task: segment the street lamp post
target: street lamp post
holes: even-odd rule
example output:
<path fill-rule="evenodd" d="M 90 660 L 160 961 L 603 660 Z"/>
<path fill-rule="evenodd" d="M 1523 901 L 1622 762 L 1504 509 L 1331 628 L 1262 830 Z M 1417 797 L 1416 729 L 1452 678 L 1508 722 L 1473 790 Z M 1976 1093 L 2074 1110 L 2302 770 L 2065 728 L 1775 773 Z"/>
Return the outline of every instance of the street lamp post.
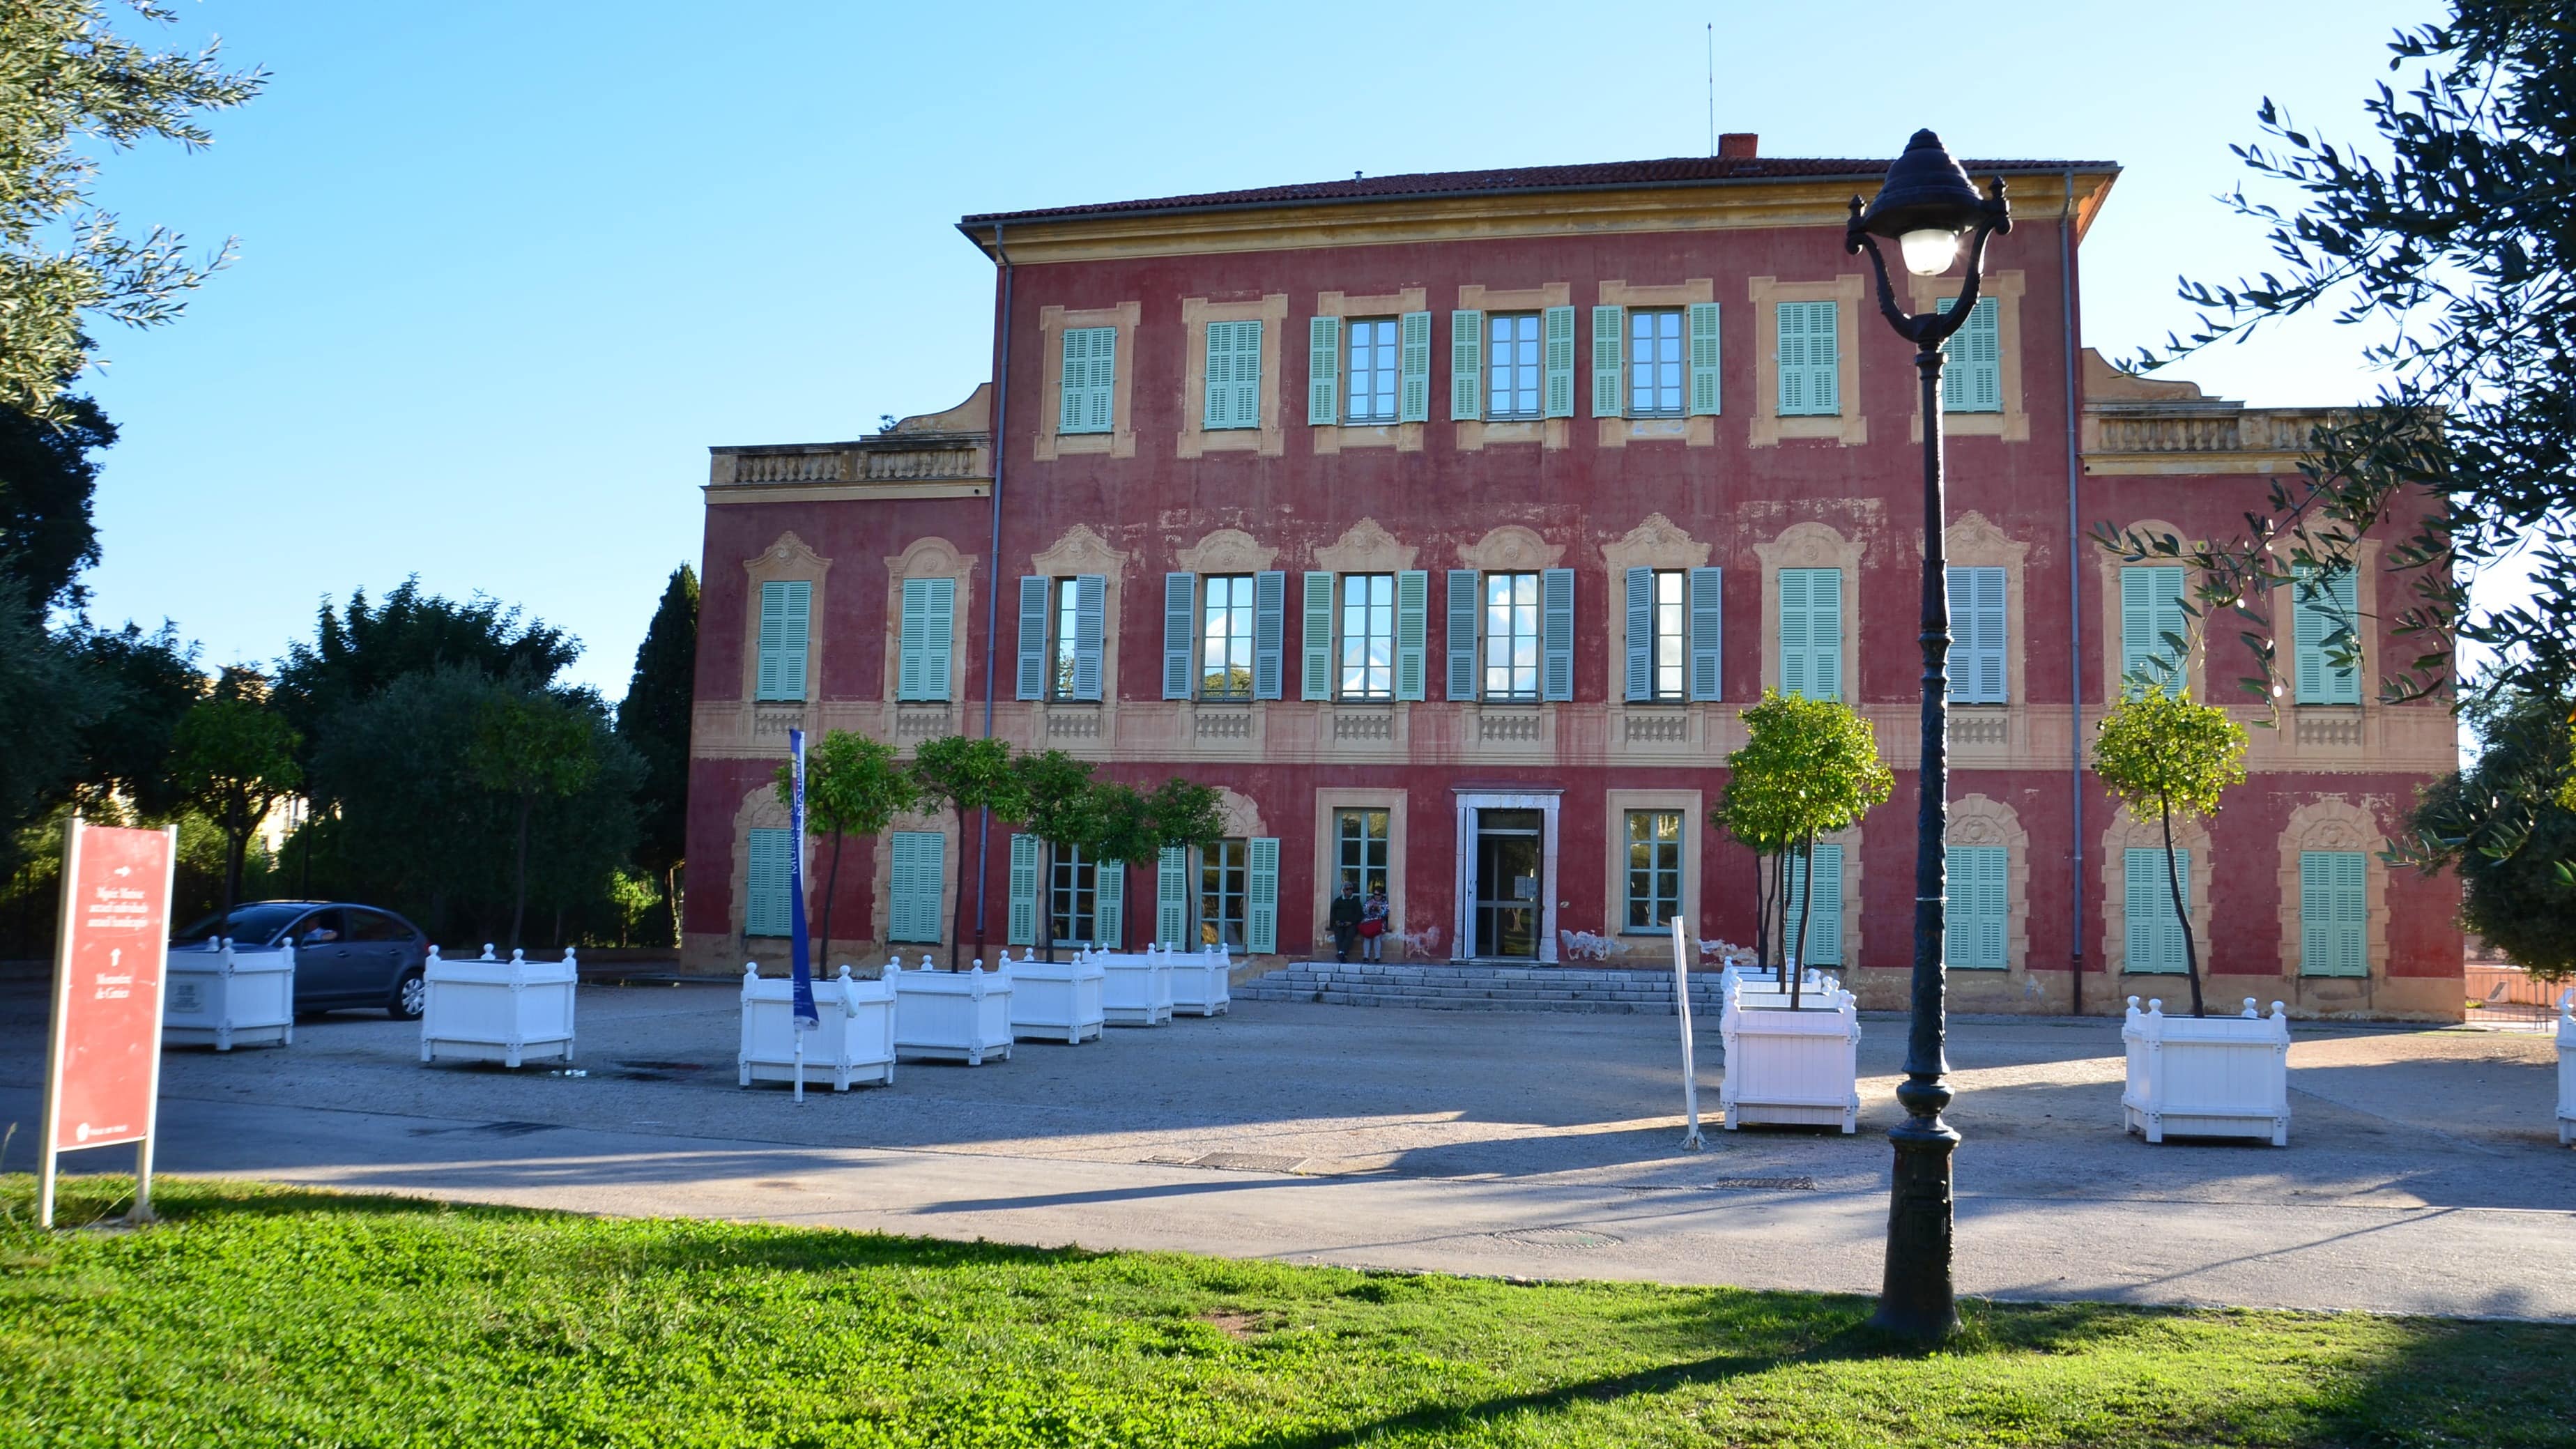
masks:
<path fill-rule="evenodd" d="M 1923 441 L 1924 536 L 1921 617 L 1921 735 L 1914 944 L 1906 1076 L 1896 1093 L 1908 1116 L 1890 1134 L 1894 1150 L 1893 1184 L 1882 1294 L 1873 1325 L 1906 1338 L 1938 1341 L 1957 1326 L 1952 1275 L 1952 1158 L 1960 1136 L 1940 1116 L 1954 1095 L 1944 1076 L 1944 932 L 1946 793 L 1946 656 L 1950 641 L 1946 581 L 1941 373 L 1946 339 L 1967 322 L 1977 302 L 1986 241 L 2012 224 L 1999 177 L 1984 198 L 1931 130 L 1920 130 L 1891 168 L 1874 202 L 1851 199 L 1845 249 L 1870 254 L 1881 311 L 1899 334 L 1917 346 Z M 1878 239 L 1896 242 L 1906 271 L 1915 276 L 1941 276 L 1958 256 L 1962 238 L 1968 238 L 1965 280 L 1951 308 L 1910 315 L 1897 301 Z"/>

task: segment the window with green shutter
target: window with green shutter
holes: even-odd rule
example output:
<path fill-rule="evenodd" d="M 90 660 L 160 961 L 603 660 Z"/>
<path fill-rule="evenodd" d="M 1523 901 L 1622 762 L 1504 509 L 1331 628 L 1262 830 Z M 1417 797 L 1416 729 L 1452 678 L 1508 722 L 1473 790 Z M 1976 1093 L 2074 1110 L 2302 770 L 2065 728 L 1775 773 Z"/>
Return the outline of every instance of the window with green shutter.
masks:
<path fill-rule="evenodd" d="M 1260 427 L 1260 379 L 1263 323 L 1256 320 L 1210 322 L 1205 325 L 1206 341 L 1203 426 L 1206 430 L 1244 429 Z"/>
<path fill-rule="evenodd" d="M 942 908 L 946 871 L 944 834 L 940 832 L 894 831 L 887 836 L 890 851 L 888 941 L 935 943 L 941 941 Z"/>
<path fill-rule="evenodd" d="M 2187 621 L 2182 602 L 2186 572 L 2179 566 L 2129 566 L 2121 569 L 2121 642 L 2122 694 L 2145 689 L 2172 691 L 2181 688 L 2188 640 Z"/>
<path fill-rule="evenodd" d="M 1945 665 L 1950 698 L 1955 702 L 1977 704 L 2008 703 L 2006 639 L 2006 570 L 1999 566 L 1953 567 L 1948 570 L 1948 602 L 1952 640 Z"/>
<path fill-rule="evenodd" d="M 1798 961 L 1801 967 L 1843 966 L 1843 846 L 1821 843 L 1813 848 L 1812 859 L 1799 855 L 1789 861 L 1789 886 L 1784 935 L 1788 955 Z M 1805 910 L 1810 877 L 1813 883 L 1814 908 L 1811 914 Z M 1812 930 L 1812 948 L 1801 951 L 1802 933 Z"/>
<path fill-rule="evenodd" d="M 1036 836 L 1014 832 L 1009 839 L 1008 902 L 1006 922 L 1006 945 L 1025 946 L 1036 945 L 1038 900 L 1042 845 Z"/>
<path fill-rule="evenodd" d="M 1944 963 L 1952 969 L 2006 969 L 2009 964 L 2006 950 L 2008 850 L 2001 846 L 1949 846 L 1945 850 L 1946 872 Z"/>
<path fill-rule="evenodd" d="M 945 701 L 950 698 L 956 581 L 946 578 L 903 580 L 899 637 L 897 695 L 903 701 Z"/>
<path fill-rule="evenodd" d="M 2191 905 L 2191 863 L 2188 849 L 2173 851 L 2170 880 L 2165 852 L 2155 848 L 2130 848 L 2125 851 L 2123 896 L 2127 974 L 2183 974 L 2188 970 L 2183 925 L 2176 912 L 2172 884 L 2178 880 L 2186 913 Z"/>
<path fill-rule="evenodd" d="M 1119 949 L 1123 942 L 1124 914 L 1124 889 L 1127 865 L 1118 861 L 1103 861 L 1094 873 L 1094 926 L 1091 941 L 1096 947 L 1109 950 Z"/>
<path fill-rule="evenodd" d="M 1840 700 L 1842 660 L 1841 572 L 1839 568 L 1780 569 L 1777 576 L 1779 608 L 1779 686 L 1781 693 L 1809 699 Z"/>
<path fill-rule="evenodd" d="M 1549 418 L 1571 418 L 1574 414 L 1576 359 L 1574 307 L 1554 306 L 1545 309 L 1543 316 L 1545 340 L 1545 416 Z"/>
<path fill-rule="evenodd" d="M 1484 317 L 1480 310 L 1461 309 L 1452 312 L 1451 372 L 1452 392 L 1450 410 L 1452 419 L 1458 421 L 1476 420 L 1482 417 L 1483 395 Z"/>
<path fill-rule="evenodd" d="M 2361 703 L 2359 670 L 2352 662 L 2338 663 L 2337 655 L 2350 661 L 2359 624 L 2356 580 L 2351 568 L 2337 569 L 2321 578 L 2315 569 L 2301 567 L 2293 586 L 2294 624 L 2294 667 L 2297 703 L 2305 704 L 2352 705 Z"/>
<path fill-rule="evenodd" d="M 2301 974 L 2317 976 L 2366 976 L 2369 970 L 2366 937 L 2367 915 L 2367 858 L 2364 852 L 2330 851 L 2301 852 Z"/>
<path fill-rule="evenodd" d="M 1688 571 L 1689 629 L 1689 698 L 1694 701 L 1717 701 L 1722 695 L 1723 569 L 1699 566 Z"/>
<path fill-rule="evenodd" d="M 2000 359 L 1999 301 L 1987 296 L 1976 303 L 1965 323 L 1944 343 L 1943 408 L 1945 412 L 1990 413 L 2003 411 Z M 1939 299 L 1938 310 L 1945 315 L 1955 307 L 1956 297 Z"/>
<path fill-rule="evenodd" d="M 1318 316 L 1310 319 L 1308 424 L 1313 425 L 1333 425 L 1341 421 L 1339 399 L 1341 318 Z"/>
<path fill-rule="evenodd" d="M 1168 950 L 1182 949 L 1190 912 L 1187 849 L 1180 847 L 1166 847 L 1159 852 L 1157 859 L 1156 943 Z"/>
<path fill-rule="evenodd" d="M 1107 433 L 1113 431 L 1114 421 L 1116 330 L 1114 326 L 1068 328 L 1062 334 L 1059 434 Z"/>
<path fill-rule="evenodd" d="M 810 628 L 811 582 L 800 581 L 768 581 L 761 584 L 756 693 L 758 701 L 802 701 L 806 699 Z"/>
<path fill-rule="evenodd" d="M 1840 413 L 1837 303 L 1830 301 L 1776 302 L 1777 336 L 1777 411 L 1780 416 L 1835 415 Z"/>
<path fill-rule="evenodd" d="M 1431 368 L 1432 313 L 1426 311 L 1404 313 L 1400 319 L 1398 422 L 1427 422 L 1429 414 L 1429 387 Z"/>
<path fill-rule="evenodd" d="M 1327 571 L 1304 571 L 1301 596 L 1301 699 L 1324 700 L 1334 698 L 1334 653 L 1333 600 L 1335 575 Z"/>
<path fill-rule="evenodd" d="M 1243 948 L 1247 954 L 1268 955 L 1277 952 L 1279 841 L 1276 837 L 1255 837 L 1246 842 L 1247 886 Z"/>
<path fill-rule="evenodd" d="M 1631 417 L 1679 417 L 1687 415 L 1689 374 L 1684 311 L 1657 309 L 1629 313 L 1628 406 Z"/>
<path fill-rule="evenodd" d="M 1616 418 L 1622 416 L 1622 343 L 1625 309 L 1619 306 L 1602 305 L 1593 307 L 1591 316 L 1592 364 L 1591 415 L 1597 418 Z"/>
<path fill-rule="evenodd" d="M 792 829 L 753 829 L 748 832 L 746 893 L 744 931 L 749 936 L 788 936 L 792 927 L 791 881 L 793 872 L 795 844 Z"/>
<path fill-rule="evenodd" d="M 1721 361 L 1722 357 L 1720 304 L 1712 302 L 1691 304 L 1687 310 L 1689 341 L 1689 413 L 1694 416 L 1716 416 L 1722 413 Z"/>

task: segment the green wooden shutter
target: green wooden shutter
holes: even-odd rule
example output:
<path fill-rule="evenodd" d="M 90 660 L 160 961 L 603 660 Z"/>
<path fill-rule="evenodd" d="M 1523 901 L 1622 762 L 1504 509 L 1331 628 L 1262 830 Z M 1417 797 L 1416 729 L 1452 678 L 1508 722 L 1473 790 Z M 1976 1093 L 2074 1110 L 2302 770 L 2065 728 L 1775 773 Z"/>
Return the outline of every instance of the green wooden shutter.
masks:
<path fill-rule="evenodd" d="M 1946 965 L 1960 969 L 2005 969 L 2008 965 L 2006 949 L 2008 851 L 2000 846 L 1953 846 L 1946 849 L 1947 878 L 1944 950 Z"/>
<path fill-rule="evenodd" d="M 1016 699 L 1041 701 L 1046 695 L 1049 578 L 1041 576 L 1022 576 L 1019 581 L 1018 630 L 1016 660 Z M 907 669 L 902 697 L 918 697 L 918 679 L 912 671 L 914 652 L 908 642 L 906 652 Z M 912 626 L 912 599 L 908 582 L 906 602 L 908 632 Z"/>
<path fill-rule="evenodd" d="M 937 943 L 941 938 L 941 907 L 945 880 L 944 837 L 941 832 L 899 831 L 891 834 L 889 941 Z"/>
<path fill-rule="evenodd" d="M 1208 430 L 1255 428 L 1259 426 L 1260 377 L 1262 322 L 1258 320 L 1207 322 L 1203 425 Z"/>
<path fill-rule="evenodd" d="M 1839 568 L 1781 569 L 1778 576 L 1780 615 L 1780 688 L 1783 693 L 1812 699 L 1841 700 L 1840 683 L 1842 644 L 1840 578 Z"/>
<path fill-rule="evenodd" d="M 1789 881 L 1789 899 L 1784 937 L 1789 953 L 1797 958 L 1802 968 L 1843 965 L 1842 938 L 1842 846 L 1821 843 L 1813 848 L 1811 862 L 1792 860 Z M 1808 878 L 1811 871 L 1816 898 L 1812 918 L 1812 949 L 1801 952 L 1799 938 Z"/>
<path fill-rule="evenodd" d="M 1341 319 L 1337 317 L 1310 318 L 1309 361 L 1309 425 L 1330 425 L 1339 423 L 1339 398 Z"/>
<path fill-rule="evenodd" d="M 905 579 L 902 588 L 902 613 L 899 629 L 897 698 L 908 701 L 928 699 L 925 666 L 932 579 Z"/>
<path fill-rule="evenodd" d="M 1625 698 L 1630 701 L 1651 700 L 1654 696 L 1654 600 L 1655 570 L 1648 568 L 1630 568 L 1626 572 Z"/>
<path fill-rule="evenodd" d="M 1622 382 L 1624 307 L 1603 305 L 1592 308 L 1592 415 L 1597 418 L 1616 418 L 1622 416 Z"/>
<path fill-rule="evenodd" d="M 1123 896 L 1127 865 L 1119 860 L 1103 860 L 1095 868 L 1095 917 L 1093 931 L 1093 945 L 1106 950 L 1117 950 L 1122 944 L 1124 917 Z"/>
<path fill-rule="evenodd" d="M 1036 945 L 1037 919 L 1041 889 L 1041 843 L 1034 835 L 1015 833 L 1010 836 L 1008 888 L 1007 944 L 1028 947 Z"/>
<path fill-rule="evenodd" d="M 1481 418 L 1482 393 L 1483 315 L 1482 311 L 1462 309 L 1452 312 L 1451 379 L 1452 385 L 1451 414 L 1452 420 L 1467 421 Z"/>
<path fill-rule="evenodd" d="M 2181 603 L 2185 570 L 2171 566 L 2132 566 L 2121 569 L 2121 623 L 2123 692 L 2142 685 L 2171 691 L 2180 688 L 2182 656 L 2178 651 L 2186 633 Z"/>
<path fill-rule="evenodd" d="M 1777 338 L 1778 412 L 1784 416 L 1839 414 L 1837 304 L 1831 300 L 1775 303 Z"/>
<path fill-rule="evenodd" d="M 1168 949 L 1178 949 L 1184 944 L 1189 912 L 1188 871 L 1188 851 L 1182 847 L 1166 847 L 1158 853 L 1157 864 L 1156 943 Z"/>
<path fill-rule="evenodd" d="M 1255 595 L 1253 694 L 1256 699 L 1273 700 L 1282 698 L 1284 682 L 1284 570 L 1259 571 L 1254 577 Z"/>
<path fill-rule="evenodd" d="M 1327 700 L 1333 697 L 1332 645 L 1333 639 L 1332 601 L 1334 574 L 1324 571 L 1306 571 L 1302 578 L 1301 697 L 1308 700 Z"/>
<path fill-rule="evenodd" d="M 1447 570 L 1445 655 L 1446 663 L 1445 699 L 1470 702 L 1478 697 L 1477 662 L 1480 572 L 1472 569 Z"/>
<path fill-rule="evenodd" d="M 2005 645 L 2006 571 L 1999 567 L 1955 567 L 1948 570 L 1947 581 L 1952 640 L 1946 667 L 1951 698 L 1956 702 L 1995 704 L 2008 702 Z"/>
<path fill-rule="evenodd" d="M 1425 699 L 1427 666 L 1427 570 L 1402 570 L 1395 575 L 1395 693 L 1398 700 L 1419 701 Z"/>
<path fill-rule="evenodd" d="M 759 625 L 757 640 L 758 651 L 755 697 L 758 701 L 779 698 L 779 668 L 783 645 L 785 583 L 773 581 L 761 584 Z"/>
<path fill-rule="evenodd" d="M 1541 571 L 1542 616 L 1542 700 L 1566 702 L 1574 698 L 1575 607 L 1575 570 L 1568 568 L 1549 568 Z"/>
<path fill-rule="evenodd" d="M 2367 945 L 2367 861 L 2365 853 L 2305 851 L 2301 855 L 2301 974 L 2321 976 L 2366 976 L 2368 972 Z"/>
<path fill-rule="evenodd" d="M 1700 567 L 1689 570 L 1687 601 L 1690 615 L 1689 656 L 1690 663 L 1689 696 L 1693 701 L 1715 701 L 1722 698 L 1723 570 L 1715 567 Z"/>
<path fill-rule="evenodd" d="M 756 697 L 762 700 L 803 701 L 806 697 L 806 671 L 810 640 L 810 581 L 769 581 L 762 584 Z"/>
<path fill-rule="evenodd" d="M 947 702 L 951 696 L 952 653 L 955 604 L 955 580 L 948 578 L 921 580 L 925 602 L 922 624 L 920 658 L 920 691 L 914 698 Z"/>
<path fill-rule="evenodd" d="M 1944 412 L 2002 412 L 2000 369 L 1999 305 L 1994 297 L 1980 299 L 1961 328 L 1944 342 L 1943 405 Z M 1945 315 L 1955 308 L 1956 297 L 1939 299 L 1936 310 Z"/>
<path fill-rule="evenodd" d="M 1548 418 L 1570 418 L 1574 415 L 1575 335 L 1574 308 L 1569 305 L 1544 308 L 1542 330 L 1544 416 Z"/>
<path fill-rule="evenodd" d="M 1722 348 L 1719 303 L 1692 303 L 1687 310 L 1689 381 L 1688 410 L 1691 415 L 1720 415 L 1722 410 L 1721 366 Z"/>
<path fill-rule="evenodd" d="M 2337 665 L 2332 657 L 2338 645 L 2348 649 L 2358 627 L 2356 578 L 2349 568 L 2334 570 L 2320 584 L 2316 569 L 2299 568 L 2293 589 L 2295 679 L 2297 702 L 2304 704 L 2359 704 L 2360 698 L 2358 668 Z"/>
<path fill-rule="evenodd" d="M 1067 328 L 1062 335 L 1059 428 L 1061 434 L 1104 433 L 1113 430 L 1116 327 Z"/>
<path fill-rule="evenodd" d="M 1432 314 L 1427 311 L 1402 313 L 1400 324 L 1399 422 L 1428 422 L 1428 388 L 1431 365 Z"/>
<path fill-rule="evenodd" d="M 1073 584 L 1076 602 L 1074 697 L 1079 700 L 1097 701 L 1103 698 L 1105 635 L 1105 576 L 1094 574 L 1074 575 Z"/>
<path fill-rule="evenodd" d="M 1245 948 L 1248 955 L 1276 954 L 1279 889 L 1279 840 L 1274 837 L 1254 837 L 1247 842 L 1247 878 Z"/>
<path fill-rule="evenodd" d="M 791 933 L 790 885 L 794 852 L 794 831 L 786 829 L 753 829 L 748 832 L 744 932 L 751 936 L 783 936 Z"/>
<path fill-rule="evenodd" d="M 1196 574 L 1188 572 L 1167 572 L 1165 581 L 1162 697 L 1167 700 L 1186 700 L 1195 697 L 1197 636 L 1197 601 Z M 1022 663 L 1023 687 L 1025 692 L 1028 665 L 1024 651 Z M 1025 638 L 1026 605 L 1023 601 L 1023 629 Z"/>
<path fill-rule="evenodd" d="M 2137 974 L 2179 974 L 2188 971 L 2181 920 L 2176 916 L 2165 856 L 2160 849 L 2132 847 L 2125 851 L 2123 900 L 2126 919 L 2127 972 Z M 2185 913 L 2190 909 L 2191 881 L 2190 851 L 2180 848 L 2173 853 L 2173 869 L 2180 883 Z"/>

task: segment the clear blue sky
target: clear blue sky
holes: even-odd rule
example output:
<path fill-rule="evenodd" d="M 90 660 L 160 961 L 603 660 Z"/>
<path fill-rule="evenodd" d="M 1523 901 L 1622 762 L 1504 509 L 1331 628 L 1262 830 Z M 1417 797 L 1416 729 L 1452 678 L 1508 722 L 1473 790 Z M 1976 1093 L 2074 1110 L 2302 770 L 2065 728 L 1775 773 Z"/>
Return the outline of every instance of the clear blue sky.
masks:
<path fill-rule="evenodd" d="M 2432 0 L 2314 3 L 1629 5 L 1578 38 L 1564 4 L 1224 6 L 715 4 L 208 0 L 182 6 L 179 41 L 221 32 L 229 59 L 275 73 L 265 97 L 216 121 L 217 145 L 193 156 L 164 146 L 110 157 L 102 197 L 133 226 L 167 222 L 205 244 L 238 234 L 241 254 L 168 329 L 101 333 L 110 371 L 90 383 L 124 433 L 101 477 L 94 618 L 175 619 L 215 663 L 274 659 L 326 596 L 382 592 L 412 573 L 443 594 L 489 593 L 577 634 L 588 648 L 574 675 L 616 698 L 668 570 L 697 556 L 707 445 L 853 438 L 880 417 L 950 406 L 988 375 L 991 268 L 952 228 L 963 213 L 1371 174 L 1703 153 L 1709 112 L 1702 25 L 1716 23 L 1718 128 L 1758 132 L 1768 155 L 1888 155 L 1927 123 L 1963 155 L 2112 159 L 2128 168 L 2086 248 L 2088 342 L 2117 357 L 2184 321 L 2171 279 L 2262 266 L 2260 239 L 2210 200 L 2242 174 L 2228 151 L 2267 92 L 2326 130 L 2354 137 L 2391 28 L 2432 18 Z M 2367 393 L 2350 333 L 2322 327 L 2201 358 L 2180 374 L 2257 404 L 2338 403 Z M 1887 69 L 1953 62 L 1960 73 L 1923 100 Z"/>

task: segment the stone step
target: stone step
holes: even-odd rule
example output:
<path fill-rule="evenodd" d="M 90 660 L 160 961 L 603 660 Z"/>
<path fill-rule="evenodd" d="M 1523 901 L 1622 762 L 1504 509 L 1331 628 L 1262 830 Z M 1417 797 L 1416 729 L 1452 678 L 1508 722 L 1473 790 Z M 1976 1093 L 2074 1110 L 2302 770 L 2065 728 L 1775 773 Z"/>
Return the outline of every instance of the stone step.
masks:
<path fill-rule="evenodd" d="M 1672 1014 L 1673 992 L 1671 974 L 1664 970 L 1569 967 L 1486 967 L 1440 964 L 1296 962 L 1235 987 L 1236 997 L 1258 1001 L 1318 1001 L 1328 1004 L 1407 1007 L 1432 1010 L 1525 1011 L 1608 1014 Z M 1694 1012 L 1716 1013 L 1722 1004 L 1718 977 L 1695 974 L 1690 983 Z"/>

